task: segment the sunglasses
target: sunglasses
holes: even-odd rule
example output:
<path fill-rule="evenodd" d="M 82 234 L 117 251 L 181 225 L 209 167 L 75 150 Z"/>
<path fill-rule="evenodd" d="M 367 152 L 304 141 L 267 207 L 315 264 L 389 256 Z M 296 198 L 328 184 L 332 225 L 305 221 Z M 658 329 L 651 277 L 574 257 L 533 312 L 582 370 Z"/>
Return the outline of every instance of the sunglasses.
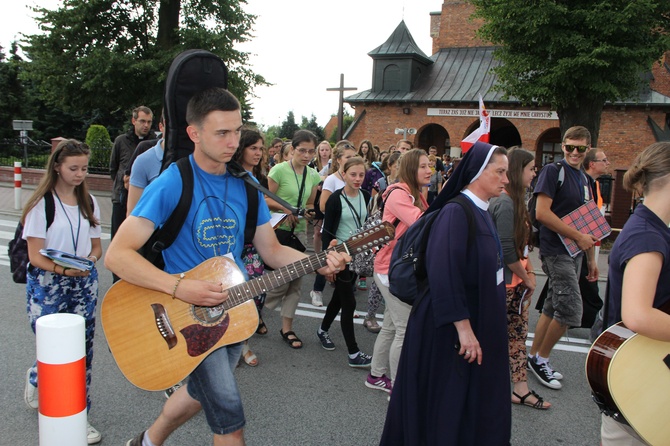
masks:
<path fill-rule="evenodd" d="M 589 146 L 585 145 L 564 145 L 563 147 L 565 148 L 568 153 L 573 152 L 576 148 L 578 152 L 579 153 L 585 153 L 589 148 Z"/>
<path fill-rule="evenodd" d="M 310 154 L 308 155 L 313 155 L 317 152 L 316 151 L 315 149 L 310 149 L 300 148 L 295 150 L 301 155 Z"/>

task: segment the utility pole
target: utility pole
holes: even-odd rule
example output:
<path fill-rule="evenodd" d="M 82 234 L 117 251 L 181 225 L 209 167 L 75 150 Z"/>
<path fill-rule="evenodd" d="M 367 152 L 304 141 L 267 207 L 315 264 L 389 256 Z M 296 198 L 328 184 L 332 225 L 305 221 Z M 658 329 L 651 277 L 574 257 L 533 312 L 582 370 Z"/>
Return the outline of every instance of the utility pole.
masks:
<path fill-rule="evenodd" d="M 343 131 L 343 95 L 344 91 L 354 91 L 358 89 L 354 87 L 344 87 L 344 74 L 340 74 L 340 83 L 339 87 L 335 88 L 327 88 L 327 91 L 339 91 L 339 97 L 338 120 L 337 139 L 338 141 L 342 139 Z"/>

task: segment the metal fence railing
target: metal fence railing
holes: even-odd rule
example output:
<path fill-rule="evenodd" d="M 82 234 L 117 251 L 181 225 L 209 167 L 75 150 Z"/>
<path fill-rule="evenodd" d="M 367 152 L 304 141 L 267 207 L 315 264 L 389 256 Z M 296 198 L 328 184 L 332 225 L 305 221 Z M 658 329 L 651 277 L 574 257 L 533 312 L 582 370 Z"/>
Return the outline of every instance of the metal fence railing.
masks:
<path fill-rule="evenodd" d="M 25 146 L 19 140 L 0 140 L 0 166 L 7 166 L 12 167 L 16 160 L 22 162 L 23 167 L 40 169 L 45 167 L 51 152 L 51 145 L 43 141 L 29 141 Z M 91 149 L 91 156 L 89 162 L 89 172 L 92 174 L 100 174 L 107 175 L 109 172 L 109 161 L 111 153 L 111 149 Z"/>

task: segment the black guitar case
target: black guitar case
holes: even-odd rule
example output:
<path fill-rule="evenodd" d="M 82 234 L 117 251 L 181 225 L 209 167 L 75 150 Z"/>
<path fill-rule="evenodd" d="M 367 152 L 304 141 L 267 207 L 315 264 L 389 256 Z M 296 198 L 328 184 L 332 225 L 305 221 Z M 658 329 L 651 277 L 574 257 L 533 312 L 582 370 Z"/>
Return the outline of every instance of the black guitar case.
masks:
<path fill-rule="evenodd" d="M 162 170 L 179 159 L 190 155 L 195 148 L 187 133 L 186 110 L 187 104 L 193 95 L 203 90 L 215 87 L 227 89 L 228 81 L 228 71 L 222 59 L 209 51 L 198 49 L 192 49 L 183 52 L 176 56 L 170 66 L 167 76 L 164 95 L 165 119 L 166 123 L 165 140 L 165 149 Z"/>

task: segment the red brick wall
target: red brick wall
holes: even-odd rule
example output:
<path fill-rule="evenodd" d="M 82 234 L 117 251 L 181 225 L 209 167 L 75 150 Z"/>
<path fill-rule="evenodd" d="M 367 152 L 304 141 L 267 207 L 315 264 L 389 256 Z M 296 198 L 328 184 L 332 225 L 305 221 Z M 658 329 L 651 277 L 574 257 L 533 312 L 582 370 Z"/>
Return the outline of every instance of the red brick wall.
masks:
<path fill-rule="evenodd" d="M 111 192 L 113 181 L 108 175 L 100 175 L 92 174 L 87 176 L 87 182 L 90 190 L 95 191 L 107 191 Z M 37 185 L 44 174 L 44 169 L 36 169 L 24 168 L 22 171 L 22 183 L 25 185 Z M 14 176 L 13 167 L 4 167 L 0 166 L 0 182 L 7 183 L 14 183 Z"/>
<path fill-rule="evenodd" d="M 440 18 L 436 19 L 439 23 L 439 34 L 437 39 L 433 38 L 433 53 L 436 53 L 440 48 L 490 46 L 479 39 L 475 37 L 475 31 L 480 27 L 483 22 L 480 18 L 475 20 L 470 18 L 475 9 L 473 5 L 465 1 L 449 0 L 445 0 L 442 6 L 442 13 Z M 431 28 L 434 20 L 431 17 Z"/>

